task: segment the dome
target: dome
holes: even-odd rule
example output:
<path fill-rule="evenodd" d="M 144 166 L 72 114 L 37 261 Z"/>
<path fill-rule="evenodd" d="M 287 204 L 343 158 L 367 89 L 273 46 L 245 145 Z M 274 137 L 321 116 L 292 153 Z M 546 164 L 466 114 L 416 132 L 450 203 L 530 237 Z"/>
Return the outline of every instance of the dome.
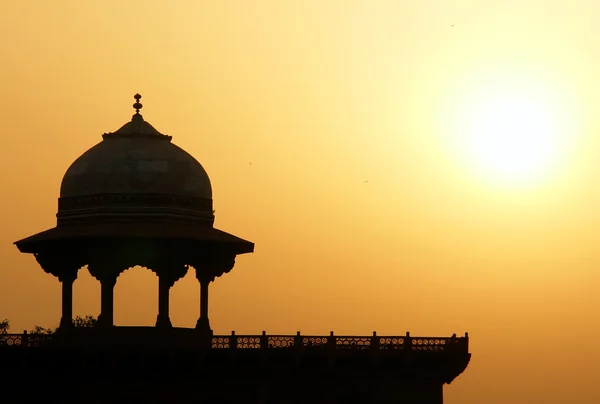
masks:
<path fill-rule="evenodd" d="M 109 216 L 115 219 L 116 207 L 120 216 L 138 215 L 144 212 L 154 217 L 160 212 L 173 216 L 173 204 L 180 215 L 182 210 L 195 211 L 194 216 L 199 213 L 206 219 L 208 214 L 212 218 L 212 192 L 210 180 L 202 165 L 192 156 L 171 142 L 172 137 L 161 134 L 139 114 L 141 96 L 136 95 L 135 112 L 131 120 L 114 133 L 103 134 L 103 140 L 81 155 L 68 169 L 62 181 L 59 202 L 59 222 L 63 219 L 86 216 L 104 216 L 111 211 Z"/>
<path fill-rule="evenodd" d="M 155 136 L 122 136 L 118 131 L 109 135 L 105 135 L 104 139 L 87 151 L 72 163 L 63 178 L 60 191 L 60 197 L 72 197 L 101 194 L 132 193 L 161 193 L 211 199 L 212 195 L 210 180 L 206 172 L 197 160 L 185 151 L 164 138 Z M 140 118 L 133 118 L 141 120 L 141 126 L 151 126 Z"/>

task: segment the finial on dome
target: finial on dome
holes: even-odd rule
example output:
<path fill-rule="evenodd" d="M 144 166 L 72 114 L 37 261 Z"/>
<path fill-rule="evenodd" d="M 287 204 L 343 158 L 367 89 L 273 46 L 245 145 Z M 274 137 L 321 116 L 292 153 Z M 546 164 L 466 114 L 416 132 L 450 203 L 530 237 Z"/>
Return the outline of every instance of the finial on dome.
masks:
<path fill-rule="evenodd" d="M 136 114 L 139 114 L 139 110 L 144 106 L 139 102 L 142 96 L 138 93 L 137 92 L 134 96 L 134 98 L 136 101 L 137 102 L 133 104 L 133 108 L 137 109 L 136 110 Z"/>

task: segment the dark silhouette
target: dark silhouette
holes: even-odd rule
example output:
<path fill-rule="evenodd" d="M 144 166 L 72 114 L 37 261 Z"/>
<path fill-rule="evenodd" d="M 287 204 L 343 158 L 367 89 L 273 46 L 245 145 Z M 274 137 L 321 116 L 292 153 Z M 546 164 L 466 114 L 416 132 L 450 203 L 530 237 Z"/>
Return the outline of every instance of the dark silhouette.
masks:
<path fill-rule="evenodd" d="M 0 321 L 0 335 L 4 335 L 7 334 L 10 328 L 10 323 L 8 319 L 3 319 L 5 320 Z"/>
<path fill-rule="evenodd" d="M 140 95 L 136 94 L 132 120 L 113 133 L 103 134 L 103 140 L 76 160 L 67 171 L 61 184 L 56 227 L 15 242 L 20 252 L 32 254 L 44 271 L 58 278 L 62 285 L 62 316 L 57 330 L 38 327 L 22 334 L 8 334 L 9 321 L 0 323 L 0 364 L 11 369 L 4 382 L 17 384 L 27 374 L 28 391 L 14 390 L 19 397 L 7 397 L 8 402 L 44 399 L 51 390 L 59 402 L 250 403 L 405 403 L 442 404 L 442 386 L 450 382 L 465 370 L 469 362 L 468 337 L 412 337 L 408 332 L 403 336 L 356 336 L 320 335 L 252 335 L 213 335 L 208 316 L 208 295 L 210 282 L 233 269 L 236 255 L 254 252 L 254 244 L 213 227 L 214 217 L 211 183 L 203 167 L 191 156 L 171 143 L 172 137 L 160 133 L 140 116 Z M 155 327 L 115 327 L 113 323 L 113 290 L 120 274 L 127 269 L 137 265 L 150 269 L 158 276 L 158 313 Z M 185 275 L 190 268 L 194 269 L 200 292 L 199 317 L 194 328 L 173 328 L 169 316 L 169 292 L 174 283 Z M 73 285 L 79 270 L 85 265 L 101 285 L 101 311 L 98 318 L 72 316 Z"/>
<path fill-rule="evenodd" d="M 56 331 L 55 329 L 47 328 L 36 325 L 33 329 L 28 332 L 29 335 L 50 335 L 55 333 Z"/>
<path fill-rule="evenodd" d="M 233 268 L 236 255 L 253 252 L 254 244 L 214 228 L 214 213 L 210 180 L 202 166 L 191 156 L 170 142 L 172 137 L 161 134 L 141 116 L 140 94 L 136 94 L 132 120 L 113 133 L 103 134 L 103 141 L 77 159 L 67 171 L 62 182 L 58 204 L 57 226 L 15 243 L 21 252 L 33 254 L 44 270 L 57 277 L 62 284 L 62 316 L 59 328 L 72 328 L 72 286 L 81 267 L 87 265 L 90 273 L 101 283 L 101 311 L 96 324 L 100 327 L 113 327 L 113 291 L 119 275 L 128 268 L 138 265 L 154 271 L 159 279 L 158 293 L 159 301 L 157 327 L 170 328 L 169 307 L 169 292 L 174 283 L 186 274 L 190 266 L 194 267 L 200 286 L 201 299 L 200 315 L 196 327 L 209 336 L 211 332 L 208 316 L 208 292 L 210 282 Z"/>
<path fill-rule="evenodd" d="M 95 327 L 97 322 L 96 318 L 90 315 L 88 315 L 84 317 L 77 316 L 73 321 L 74 327 L 84 328 Z"/>
<path fill-rule="evenodd" d="M 73 319 L 73 326 L 77 328 L 86 328 L 95 327 L 97 322 L 96 318 L 90 315 L 86 315 L 88 316 L 82 317 L 78 316 Z M 37 325 L 27 333 L 31 334 L 43 334 L 48 335 L 53 334 L 58 330 L 51 328 L 47 328 Z"/>

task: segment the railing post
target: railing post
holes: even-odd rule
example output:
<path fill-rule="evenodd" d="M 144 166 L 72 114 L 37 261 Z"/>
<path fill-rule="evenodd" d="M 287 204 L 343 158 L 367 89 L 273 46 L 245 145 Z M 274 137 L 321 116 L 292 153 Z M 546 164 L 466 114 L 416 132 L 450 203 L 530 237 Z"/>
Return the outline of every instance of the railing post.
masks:
<path fill-rule="evenodd" d="M 375 351 L 378 351 L 380 348 L 380 342 L 379 337 L 377 337 L 376 331 L 373 331 L 373 335 L 371 339 L 371 349 Z"/>
<path fill-rule="evenodd" d="M 237 344 L 238 338 L 236 335 L 234 330 L 231 330 L 231 335 L 229 339 L 229 353 L 230 359 L 232 363 L 235 363 L 237 358 Z"/>
<path fill-rule="evenodd" d="M 330 331 L 330 335 L 328 339 L 327 340 L 327 345 L 330 351 L 334 351 L 336 347 L 336 338 L 333 331 Z"/>
<path fill-rule="evenodd" d="M 406 335 L 404 341 L 404 350 L 408 352 L 412 351 L 412 339 L 410 335 L 410 332 L 406 332 Z"/>
<path fill-rule="evenodd" d="M 333 331 L 330 331 L 330 334 L 327 340 L 327 347 L 329 359 L 329 364 L 330 368 L 334 368 L 335 362 L 334 358 L 336 346 L 336 338 Z"/>
<path fill-rule="evenodd" d="M 27 330 L 24 330 L 23 333 L 22 337 L 21 344 L 23 347 L 28 347 L 29 343 L 29 336 Z"/>
<path fill-rule="evenodd" d="M 449 345 L 449 351 L 456 351 L 457 349 L 457 343 L 459 343 L 462 341 L 457 340 L 457 338 L 456 334 L 454 334 L 450 337 L 449 341 L 450 343 L 446 345 Z"/>
<path fill-rule="evenodd" d="M 260 351 L 261 362 L 265 365 L 268 360 L 268 337 L 266 333 L 266 331 L 262 331 L 262 335 L 260 337 Z"/>
<path fill-rule="evenodd" d="M 300 364 L 301 360 L 302 350 L 303 346 L 302 337 L 300 331 L 297 331 L 296 335 L 294 337 L 294 343 L 295 363 L 297 367 Z"/>
<path fill-rule="evenodd" d="M 371 338 L 370 346 L 371 350 L 371 366 L 374 371 L 377 367 L 381 353 L 380 348 L 380 339 L 377 335 L 376 331 L 373 331 L 373 335 Z"/>
<path fill-rule="evenodd" d="M 410 335 L 410 332 L 407 331 L 404 340 L 404 342 L 402 350 L 405 354 L 403 355 L 405 355 L 403 359 L 404 364 L 403 365 L 405 371 L 410 372 L 412 368 L 413 364 L 412 363 L 413 358 L 412 347 L 413 347 L 412 343 L 412 339 Z"/>
<path fill-rule="evenodd" d="M 234 349 L 234 351 L 237 347 L 237 337 L 234 330 L 232 330 L 229 342 L 230 349 Z"/>
<path fill-rule="evenodd" d="M 262 331 L 262 334 L 260 338 L 260 348 L 263 349 L 267 349 L 268 347 L 268 336 L 266 335 L 266 331 Z"/>

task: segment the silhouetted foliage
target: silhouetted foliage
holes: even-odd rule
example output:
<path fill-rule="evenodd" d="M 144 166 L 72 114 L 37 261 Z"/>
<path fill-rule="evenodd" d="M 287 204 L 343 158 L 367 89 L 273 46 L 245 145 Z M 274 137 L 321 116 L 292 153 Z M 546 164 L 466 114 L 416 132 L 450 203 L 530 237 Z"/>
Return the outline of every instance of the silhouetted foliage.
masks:
<path fill-rule="evenodd" d="M 95 317 L 88 315 L 83 317 L 79 316 L 75 317 L 73 320 L 74 327 L 79 328 L 85 328 L 94 327 L 97 321 Z M 28 331 L 29 334 L 36 335 L 46 335 L 55 333 L 57 329 L 47 328 L 39 326 L 35 326 L 32 330 Z"/>
<path fill-rule="evenodd" d="M 0 321 L 0 335 L 2 335 L 7 334 L 10 328 L 10 323 L 8 319 L 3 319 L 5 320 Z"/>
<path fill-rule="evenodd" d="M 84 317 L 77 316 L 73 321 L 75 327 L 84 328 L 93 327 L 95 326 L 97 322 L 97 318 L 96 318 L 92 316 L 88 315 Z"/>
<path fill-rule="evenodd" d="M 55 333 L 56 330 L 54 329 L 41 327 L 36 325 L 32 330 L 28 331 L 28 334 L 33 335 L 46 335 Z"/>

